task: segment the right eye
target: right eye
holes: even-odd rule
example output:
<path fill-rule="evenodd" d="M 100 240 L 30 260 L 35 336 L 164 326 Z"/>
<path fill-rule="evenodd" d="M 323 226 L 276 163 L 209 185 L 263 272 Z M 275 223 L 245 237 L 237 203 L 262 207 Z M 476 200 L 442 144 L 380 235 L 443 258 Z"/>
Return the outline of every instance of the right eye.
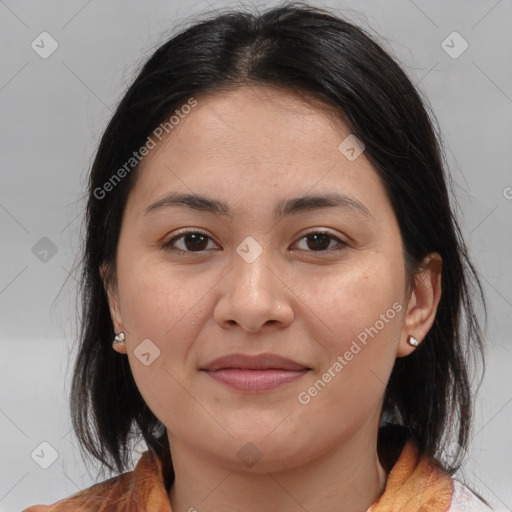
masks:
<path fill-rule="evenodd" d="M 205 251 L 208 242 L 211 238 L 202 232 L 192 231 L 186 231 L 174 237 L 163 244 L 163 248 L 168 251 L 176 253 L 193 253 Z M 177 243 L 181 243 L 182 248 L 174 246 Z"/>

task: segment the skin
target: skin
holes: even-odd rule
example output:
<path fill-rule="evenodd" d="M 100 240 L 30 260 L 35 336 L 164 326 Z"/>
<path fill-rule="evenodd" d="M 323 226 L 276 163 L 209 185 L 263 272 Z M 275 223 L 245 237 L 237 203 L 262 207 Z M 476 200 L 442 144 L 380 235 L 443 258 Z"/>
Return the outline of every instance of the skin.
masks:
<path fill-rule="evenodd" d="M 366 511 L 384 490 L 387 476 L 377 453 L 377 436 L 385 388 L 396 358 L 408 356 L 415 349 L 406 342 L 410 333 L 421 342 L 433 323 L 441 292 L 439 255 L 431 254 L 408 289 L 400 233 L 394 211 L 376 171 L 364 153 L 352 162 L 337 149 L 351 129 L 319 103 L 302 99 L 288 92 L 260 85 L 198 97 L 198 104 L 167 137 L 145 157 L 139 176 L 126 204 L 118 246 L 115 280 L 106 284 L 115 331 L 126 334 L 126 343 L 114 349 L 127 356 L 138 388 L 150 408 L 166 427 L 177 478 L 169 491 L 172 511 L 206 510 L 285 511 Z M 259 393 L 235 392 L 198 370 L 208 362 L 235 351 L 249 354 L 276 353 L 307 365 L 312 370 L 302 377 L 274 391 Z M 322 208 L 280 218 L 272 216 L 274 205 L 282 199 L 334 191 L 363 203 L 370 215 L 348 207 Z M 298 394 L 309 389 L 347 351 L 360 333 L 377 322 L 397 302 L 402 308 L 307 405 L 297 401 Z M 226 202 L 233 211 L 233 217 L 197 211 L 181 206 L 156 209 L 145 216 L 144 209 L 170 192 L 202 194 Z M 145 338 L 160 349 L 160 355 L 146 367 L 133 352 Z M 249 264 L 235 250 L 250 235 L 263 249 L 259 257 Z M 185 229 L 207 235 L 199 251 L 189 237 L 174 241 L 175 254 L 162 247 Z M 251 442 L 262 457 L 249 468 L 236 453 Z M 334 237 L 319 245 L 305 235 L 324 230 Z"/>

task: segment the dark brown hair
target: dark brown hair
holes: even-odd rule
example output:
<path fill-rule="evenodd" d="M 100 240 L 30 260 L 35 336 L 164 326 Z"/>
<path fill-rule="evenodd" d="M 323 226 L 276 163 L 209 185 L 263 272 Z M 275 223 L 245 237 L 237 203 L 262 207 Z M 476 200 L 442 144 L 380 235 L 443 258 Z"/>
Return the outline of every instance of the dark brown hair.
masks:
<path fill-rule="evenodd" d="M 273 85 L 292 92 L 303 92 L 324 102 L 345 119 L 354 134 L 365 144 L 365 152 L 382 180 L 394 208 L 404 245 L 406 267 L 411 277 L 426 254 L 437 251 L 442 257 L 442 295 L 434 323 L 420 347 L 408 357 L 397 358 L 387 386 L 383 411 L 384 421 L 403 426 L 422 452 L 442 462 L 452 473 L 458 467 L 468 446 L 472 414 L 471 375 L 472 363 L 483 362 L 482 335 L 474 305 L 473 292 L 485 304 L 480 283 L 469 258 L 450 203 L 441 145 L 432 114 L 407 76 L 394 59 L 364 30 L 330 12 L 300 3 L 290 3 L 256 14 L 237 10 L 216 14 L 181 31 L 158 48 L 148 60 L 120 102 L 103 135 L 90 173 L 81 287 L 82 312 L 79 350 L 72 380 L 71 401 L 73 425 L 82 447 L 110 469 L 122 472 L 130 465 L 130 441 L 139 437 L 163 456 L 170 451 L 164 428 L 142 399 L 131 373 L 127 359 L 112 351 L 113 327 L 104 286 L 98 268 L 105 263 L 112 279 L 123 210 L 137 175 L 138 165 L 105 193 L 97 193 L 146 141 L 155 128 L 192 97 L 253 84 Z M 458 443 L 453 461 L 448 464 L 442 454 L 452 442 Z"/>

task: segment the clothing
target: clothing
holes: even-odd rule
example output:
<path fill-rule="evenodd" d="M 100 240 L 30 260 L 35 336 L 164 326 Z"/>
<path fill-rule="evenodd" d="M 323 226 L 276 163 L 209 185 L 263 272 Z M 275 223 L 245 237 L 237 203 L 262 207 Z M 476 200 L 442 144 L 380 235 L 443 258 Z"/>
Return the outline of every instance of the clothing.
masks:
<path fill-rule="evenodd" d="M 453 480 L 454 488 L 454 492 L 452 496 L 452 504 L 448 512 L 485 512 L 492 511 L 492 509 L 483 504 L 470 490 L 461 483 L 456 480 Z"/>
<path fill-rule="evenodd" d="M 366 512 L 462 512 L 491 510 L 482 503 L 478 506 L 476 501 L 466 502 L 467 496 L 461 500 L 457 495 L 458 502 L 452 499 L 454 491 L 460 492 L 461 486 L 448 475 L 438 467 L 430 463 L 427 456 L 418 457 L 418 448 L 408 440 L 402 448 L 397 460 L 390 469 L 384 492 L 376 502 Z M 162 461 L 151 447 L 141 457 L 134 470 L 92 486 L 52 505 L 35 505 L 22 512 L 172 512 L 162 470 Z"/>

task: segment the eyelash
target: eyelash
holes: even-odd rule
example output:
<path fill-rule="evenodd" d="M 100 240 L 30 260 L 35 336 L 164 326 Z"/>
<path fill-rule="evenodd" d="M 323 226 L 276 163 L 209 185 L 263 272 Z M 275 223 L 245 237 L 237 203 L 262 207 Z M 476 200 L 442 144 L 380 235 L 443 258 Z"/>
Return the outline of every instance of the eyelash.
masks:
<path fill-rule="evenodd" d="M 163 244 L 162 248 L 167 251 L 183 256 L 191 254 L 196 254 L 200 255 L 204 253 L 205 250 L 197 251 L 187 251 L 173 247 L 173 244 L 178 240 L 182 239 L 184 236 L 192 234 L 198 234 L 212 240 L 209 236 L 202 232 L 189 230 L 191 231 L 186 231 L 179 234 Z M 327 235 L 332 240 L 336 241 L 339 245 L 339 247 L 335 249 L 328 249 L 317 251 L 306 251 L 322 256 L 326 256 L 330 254 L 338 252 L 346 248 L 348 244 L 326 231 L 316 230 L 307 233 L 298 240 L 300 241 L 312 235 L 317 234 Z"/>

